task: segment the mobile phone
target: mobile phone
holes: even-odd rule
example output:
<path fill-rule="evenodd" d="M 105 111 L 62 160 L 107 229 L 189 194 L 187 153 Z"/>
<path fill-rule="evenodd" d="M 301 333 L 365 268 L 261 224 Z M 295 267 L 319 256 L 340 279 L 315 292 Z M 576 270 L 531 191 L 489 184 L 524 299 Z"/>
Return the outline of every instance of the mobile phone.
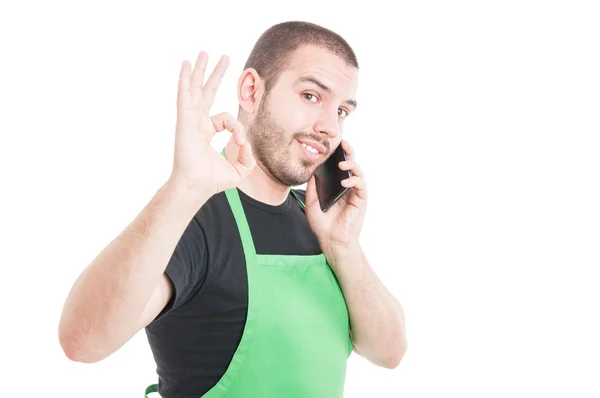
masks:
<path fill-rule="evenodd" d="M 350 189 L 341 185 L 342 180 L 349 178 L 352 174 L 347 170 L 340 170 L 339 163 L 346 160 L 345 152 L 340 144 L 324 163 L 319 166 L 314 173 L 315 177 L 316 187 L 321 209 L 324 213 L 329 209 Z"/>

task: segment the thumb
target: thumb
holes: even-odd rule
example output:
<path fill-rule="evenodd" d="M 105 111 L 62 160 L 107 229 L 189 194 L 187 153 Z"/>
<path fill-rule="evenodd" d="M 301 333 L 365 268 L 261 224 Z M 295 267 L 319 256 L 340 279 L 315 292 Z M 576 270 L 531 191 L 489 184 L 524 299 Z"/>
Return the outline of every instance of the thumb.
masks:
<path fill-rule="evenodd" d="M 242 180 L 249 175 L 256 165 L 256 161 L 253 155 L 250 143 L 246 141 L 239 147 L 237 155 L 236 161 L 233 165 L 239 175 Z"/>
<path fill-rule="evenodd" d="M 305 197 L 307 207 L 311 205 L 315 202 L 318 201 L 318 194 L 316 188 L 316 183 L 315 178 L 317 178 L 313 175 L 310 179 L 307 184 L 306 195 L 306 199 Z"/>

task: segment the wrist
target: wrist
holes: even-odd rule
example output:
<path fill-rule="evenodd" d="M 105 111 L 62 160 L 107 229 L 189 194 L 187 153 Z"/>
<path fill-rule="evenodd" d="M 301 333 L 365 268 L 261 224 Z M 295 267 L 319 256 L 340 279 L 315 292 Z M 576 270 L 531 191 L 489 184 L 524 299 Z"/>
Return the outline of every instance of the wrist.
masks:
<path fill-rule="evenodd" d="M 335 265 L 341 263 L 353 262 L 361 258 L 363 254 L 362 248 L 357 240 L 350 242 L 328 242 L 321 245 L 322 250 L 324 254 L 328 259 L 331 265 Z"/>
<path fill-rule="evenodd" d="M 208 190 L 186 182 L 180 179 L 170 178 L 165 182 L 161 188 L 165 193 L 183 209 L 188 209 L 195 212 L 213 196 Z"/>

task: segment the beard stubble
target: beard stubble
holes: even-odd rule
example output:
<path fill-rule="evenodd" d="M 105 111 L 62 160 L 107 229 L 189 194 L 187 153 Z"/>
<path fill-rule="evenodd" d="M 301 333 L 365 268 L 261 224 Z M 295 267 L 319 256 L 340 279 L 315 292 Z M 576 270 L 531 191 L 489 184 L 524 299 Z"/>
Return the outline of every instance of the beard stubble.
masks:
<path fill-rule="evenodd" d="M 252 146 L 256 160 L 270 176 L 285 186 L 296 186 L 304 184 L 310 179 L 318 165 L 302 158 L 299 164 L 295 164 L 290 151 L 292 143 L 296 140 L 302 138 L 314 140 L 325 146 L 327 154 L 329 151 L 329 143 L 313 135 L 305 133 L 295 133 L 289 136 L 282 127 L 277 124 L 268 109 L 268 96 L 261 104 L 255 119 L 248 130 L 248 137 Z"/>

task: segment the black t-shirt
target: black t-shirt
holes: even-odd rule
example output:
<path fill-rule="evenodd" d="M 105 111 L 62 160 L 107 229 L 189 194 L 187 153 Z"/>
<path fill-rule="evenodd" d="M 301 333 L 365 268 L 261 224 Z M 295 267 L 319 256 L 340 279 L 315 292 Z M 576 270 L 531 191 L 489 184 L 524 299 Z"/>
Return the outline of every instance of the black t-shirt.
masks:
<path fill-rule="evenodd" d="M 174 284 L 174 296 L 162 312 L 145 329 L 157 367 L 159 382 L 159 392 L 163 398 L 198 398 L 214 386 L 225 372 L 240 342 L 246 319 L 248 302 L 248 282 L 244 253 L 237 225 L 225 195 L 222 191 L 206 202 L 193 218 L 184 232 L 166 269 L 166 273 Z M 267 205 L 252 198 L 238 190 L 258 254 L 313 255 L 322 253 L 316 237 L 310 228 L 303 209 L 291 193 L 283 204 L 276 206 Z M 301 199 L 305 201 L 305 190 L 295 190 Z"/>

